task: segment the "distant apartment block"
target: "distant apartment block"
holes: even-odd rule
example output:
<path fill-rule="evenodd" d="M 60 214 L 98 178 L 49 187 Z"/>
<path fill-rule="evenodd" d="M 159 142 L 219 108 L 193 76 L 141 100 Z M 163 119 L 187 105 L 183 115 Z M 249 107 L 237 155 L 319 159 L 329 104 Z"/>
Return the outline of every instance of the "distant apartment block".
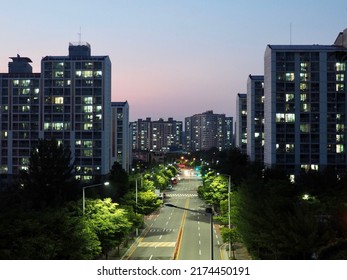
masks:
<path fill-rule="evenodd" d="M 132 149 L 138 151 L 150 151 L 165 152 L 181 150 L 182 148 L 182 121 L 177 121 L 169 117 L 167 121 L 160 119 L 156 121 L 152 121 L 150 117 L 145 119 L 146 120 L 140 119 L 130 124 L 131 128 Z"/>
<path fill-rule="evenodd" d="M 247 132 L 247 94 L 243 93 L 238 93 L 236 101 L 236 127 L 235 129 L 236 145 L 243 153 L 247 153 L 247 139 L 248 141 Z"/>
<path fill-rule="evenodd" d="M 131 152 L 131 148 L 129 134 L 130 136 L 129 121 L 129 105 L 127 101 L 123 102 L 111 102 L 112 109 L 111 114 L 111 150 L 111 161 L 112 163 L 116 162 L 120 163 L 123 169 L 127 172 L 129 172 L 129 169 L 132 163 L 131 160 L 132 159 Z"/>
<path fill-rule="evenodd" d="M 264 76 L 260 75 L 249 75 L 247 82 L 247 147 L 247 153 L 251 161 L 263 163 L 264 159 Z"/>
<path fill-rule="evenodd" d="M 264 108 L 265 118 L 265 132 L 264 161 L 267 166 L 282 166 L 291 174 L 295 175 L 301 171 L 320 170 L 326 167 L 331 167 L 340 172 L 346 172 L 347 161 L 346 152 L 346 127 L 347 123 L 346 112 L 347 95 L 346 91 L 347 35 L 347 30 L 339 34 L 333 45 L 268 45 L 265 54 L 264 90 L 265 100 Z"/>
<path fill-rule="evenodd" d="M 190 117 L 185 117 L 186 150 L 189 151 L 201 151 L 208 150 L 212 148 L 216 148 L 219 150 L 224 150 L 228 148 L 232 145 L 233 140 L 232 139 L 233 132 L 232 117 L 226 117 L 225 114 L 214 114 L 212 110 L 200 114 L 196 114 Z"/>

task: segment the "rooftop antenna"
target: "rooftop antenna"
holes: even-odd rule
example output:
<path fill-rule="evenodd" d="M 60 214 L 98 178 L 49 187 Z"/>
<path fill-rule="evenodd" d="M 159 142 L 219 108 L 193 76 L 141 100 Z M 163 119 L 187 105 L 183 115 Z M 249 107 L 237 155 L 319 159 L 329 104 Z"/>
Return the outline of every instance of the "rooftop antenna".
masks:
<path fill-rule="evenodd" d="M 81 30 L 81 26 L 78 34 L 79 38 L 79 42 L 78 42 L 80 46 L 81 44 L 81 37 L 82 35 Z"/>
<path fill-rule="evenodd" d="M 290 21 L 290 45 L 292 45 L 292 24 Z"/>

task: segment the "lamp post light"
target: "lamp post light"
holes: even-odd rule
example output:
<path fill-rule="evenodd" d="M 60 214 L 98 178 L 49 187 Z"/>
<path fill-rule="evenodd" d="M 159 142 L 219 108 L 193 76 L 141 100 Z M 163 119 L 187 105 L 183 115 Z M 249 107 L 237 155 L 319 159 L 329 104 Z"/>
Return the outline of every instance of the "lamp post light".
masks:
<path fill-rule="evenodd" d="M 206 215 L 206 214 L 210 216 L 210 259 L 212 260 L 214 259 L 213 240 L 213 212 L 212 207 L 207 207 L 205 210 L 205 212 L 191 209 L 178 206 L 168 203 L 163 204 L 168 207 L 171 207 L 188 211 L 202 214 Z"/>
<path fill-rule="evenodd" d="M 85 212 L 85 189 L 93 187 L 102 186 L 102 185 L 107 186 L 109 185 L 109 182 L 108 181 L 100 184 L 96 184 L 83 187 L 82 188 L 82 192 L 83 208 L 83 215 Z"/>

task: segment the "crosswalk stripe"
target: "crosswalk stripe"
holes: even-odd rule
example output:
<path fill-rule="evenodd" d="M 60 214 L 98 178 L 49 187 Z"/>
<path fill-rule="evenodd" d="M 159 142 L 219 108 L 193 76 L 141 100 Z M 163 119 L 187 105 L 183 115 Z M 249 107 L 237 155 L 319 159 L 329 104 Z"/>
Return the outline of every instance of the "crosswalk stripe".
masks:
<path fill-rule="evenodd" d="M 175 247 L 176 242 L 140 242 L 138 246 L 139 247 Z"/>
<path fill-rule="evenodd" d="M 196 197 L 199 195 L 197 194 L 188 194 L 180 193 L 176 193 L 168 194 L 167 192 L 166 196 L 169 197 Z"/>

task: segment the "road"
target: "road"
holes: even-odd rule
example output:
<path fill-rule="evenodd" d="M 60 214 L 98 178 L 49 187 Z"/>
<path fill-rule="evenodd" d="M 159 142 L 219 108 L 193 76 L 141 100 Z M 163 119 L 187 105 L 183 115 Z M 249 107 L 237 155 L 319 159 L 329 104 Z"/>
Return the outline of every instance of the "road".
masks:
<path fill-rule="evenodd" d="M 128 259 L 145 260 L 168 260 L 172 259 L 185 260 L 207 260 L 211 259 L 210 240 L 210 235 L 211 229 L 209 216 L 202 213 L 193 212 L 171 207 L 163 206 L 161 209 L 146 218 L 147 227 L 140 238 L 138 239 L 137 246 L 132 249 L 129 255 Z M 205 212 L 205 204 L 197 195 L 197 187 L 202 184 L 200 177 L 193 175 L 184 175 L 183 173 L 179 182 L 172 190 L 166 191 L 166 197 L 164 203 L 168 203 L 196 211 Z M 213 247 L 214 255 L 213 259 L 217 260 L 221 259 L 220 252 L 221 238 L 215 225 L 213 227 Z"/>

